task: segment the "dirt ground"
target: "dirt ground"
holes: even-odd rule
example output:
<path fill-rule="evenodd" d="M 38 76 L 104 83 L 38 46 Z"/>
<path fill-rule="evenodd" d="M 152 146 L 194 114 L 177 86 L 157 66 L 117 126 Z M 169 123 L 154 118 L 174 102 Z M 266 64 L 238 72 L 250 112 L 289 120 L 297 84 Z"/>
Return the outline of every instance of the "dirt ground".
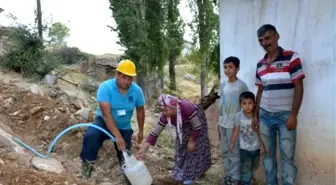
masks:
<path fill-rule="evenodd" d="M 39 171 L 19 162 L 18 158 L 13 154 L 9 155 L 7 151 L 1 150 L 0 153 L 0 184 L 5 185 L 63 185 L 72 185 L 77 184 L 88 185 L 88 183 L 82 182 L 71 175 L 63 174 L 58 174 Z"/>
<path fill-rule="evenodd" d="M 13 133 L 14 136 L 19 138 L 26 143 L 42 153 L 46 152 L 53 138 L 64 129 L 74 124 L 83 122 L 80 117 L 73 115 L 80 107 L 74 102 L 67 105 L 56 99 L 52 99 L 46 95 L 43 97 L 26 90 L 20 88 L 13 84 L 4 83 L 0 82 L 0 106 L 1 120 L 6 123 Z M 66 173 L 60 175 L 39 171 L 31 167 L 24 164 L 19 164 L 15 159 L 11 159 L 13 155 L 4 151 L 1 153 L 0 170 L 0 184 L 18 184 L 22 185 L 29 184 L 84 184 L 88 183 L 92 184 L 113 183 L 114 185 L 123 184 L 112 143 L 107 140 L 99 152 L 98 159 L 95 170 L 91 179 L 85 182 L 79 181 L 76 177 L 80 172 L 80 161 L 79 157 L 84 130 L 82 128 L 71 131 L 62 137 L 53 150 L 52 156 L 61 162 L 66 169 Z M 147 167 L 153 176 L 156 185 L 162 184 L 161 178 L 166 176 L 171 168 L 171 163 L 159 161 L 160 158 L 150 157 L 146 160 Z"/>

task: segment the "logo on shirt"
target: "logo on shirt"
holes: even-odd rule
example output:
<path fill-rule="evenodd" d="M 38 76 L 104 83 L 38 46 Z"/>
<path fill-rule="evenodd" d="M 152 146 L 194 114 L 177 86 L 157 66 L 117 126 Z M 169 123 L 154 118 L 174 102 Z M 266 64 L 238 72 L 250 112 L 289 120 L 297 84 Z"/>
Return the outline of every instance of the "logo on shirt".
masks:
<path fill-rule="evenodd" d="M 283 71 L 283 67 L 282 63 L 278 63 L 277 65 L 276 63 L 276 71 L 278 72 L 282 72 Z"/>
<path fill-rule="evenodd" d="M 133 96 L 129 96 L 128 98 L 129 102 L 133 102 L 134 99 Z"/>

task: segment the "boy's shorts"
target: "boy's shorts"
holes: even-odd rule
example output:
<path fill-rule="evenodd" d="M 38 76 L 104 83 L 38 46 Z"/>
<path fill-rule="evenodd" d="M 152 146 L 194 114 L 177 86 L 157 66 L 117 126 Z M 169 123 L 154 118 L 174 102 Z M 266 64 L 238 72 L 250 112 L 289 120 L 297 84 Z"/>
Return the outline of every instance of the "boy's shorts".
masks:
<path fill-rule="evenodd" d="M 244 150 L 245 149 L 240 149 L 241 175 L 241 180 L 243 184 L 245 183 L 250 184 L 251 181 L 253 176 L 253 172 L 257 170 L 259 166 L 260 158 L 260 149 L 252 151 Z"/>

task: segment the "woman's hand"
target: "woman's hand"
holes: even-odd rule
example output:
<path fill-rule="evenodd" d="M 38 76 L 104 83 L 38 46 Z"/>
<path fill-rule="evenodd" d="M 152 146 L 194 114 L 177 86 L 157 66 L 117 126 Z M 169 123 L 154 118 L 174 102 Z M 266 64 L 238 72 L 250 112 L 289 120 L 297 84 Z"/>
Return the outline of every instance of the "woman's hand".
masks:
<path fill-rule="evenodd" d="M 190 152 L 194 152 L 195 150 L 195 146 L 196 144 L 194 139 L 192 138 L 191 137 L 188 141 L 187 148 L 189 153 Z"/>
<path fill-rule="evenodd" d="M 145 143 L 143 146 L 141 146 L 140 150 L 138 150 L 136 157 L 137 160 L 143 160 L 143 158 L 146 152 L 150 146 L 150 143 L 146 142 Z"/>

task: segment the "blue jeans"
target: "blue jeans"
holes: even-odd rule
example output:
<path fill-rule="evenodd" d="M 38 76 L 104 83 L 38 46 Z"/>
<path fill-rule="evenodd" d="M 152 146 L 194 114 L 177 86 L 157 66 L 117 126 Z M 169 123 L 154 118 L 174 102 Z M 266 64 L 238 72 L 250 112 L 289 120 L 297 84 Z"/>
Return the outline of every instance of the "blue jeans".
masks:
<path fill-rule="evenodd" d="M 240 159 L 239 150 L 240 152 L 239 146 L 239 142 L 237 141 L 235 142 L 234 151 L 235 152 L 230 152 L 229 148 L 230 144 L 231 137 L 233 132 L 233 128 L 225 128 L 221 126 L 219 126 L 220 138 L 220 145 L 221 151 L 224 161 L 224 168 L 225 174 L 229 176 L 235 180 L 240 180 Z"/>
<path fill-rule="evenodd" d="M 280 112 L 272 113 L 260 108 L 259 114 L 260 130 L 261 136 L 265 146 L 264 167 L 265 168 L 266 182 L 267 185 L 277 185 L 277 172 L 276 149 L 276 143 L 277 133 L 279 136 L 280 155 L 281 161 L 281 179 L 282 185 L 293 185 L 297 174 L 297 169 L 294 163 L 294 159 L 296 144 L 296 130 L 288 131 L 286 125 L 288 117 L 290 113 L 289 111 Z"/>
<path fill-rule="evenodd" d="M 252 151 L 244 150 L 245 149 L 240 149 L 240 153 L 241 171 L 241 185 L 251 185 L 251 181 L 253 176 L 254 171 L 256 171 L 257 170 L 259 166 L 260 156 L 260 149 Z"/>
<path fill-rule="evenodd" d="M 94 161 L 97 159 L 97 155 L 99 150 L 102 146 L 104 141 L 108 139 L 110 139 L 106 134 L 99 130 L 93 127 L 89 127 L 84 135 L 82 149 L 80 156 L 83 162 L 84 161 Z M 119 130 L 126 144 L 126 148 L 130 151 L 132 144 L 132 137 L 133 131 L 134 130 L 131 129 L 127 130 Z M 94 124 L 104 129 L 113 135 L 108 129 L 103 118 L 99 116 L 96 116 Z M 114 143 L 115 148 L 117 155 L 118 160 L 120 165 L 122 165 L 124 160 L 122 152 L 117 147 L 116 143 Z"/>

